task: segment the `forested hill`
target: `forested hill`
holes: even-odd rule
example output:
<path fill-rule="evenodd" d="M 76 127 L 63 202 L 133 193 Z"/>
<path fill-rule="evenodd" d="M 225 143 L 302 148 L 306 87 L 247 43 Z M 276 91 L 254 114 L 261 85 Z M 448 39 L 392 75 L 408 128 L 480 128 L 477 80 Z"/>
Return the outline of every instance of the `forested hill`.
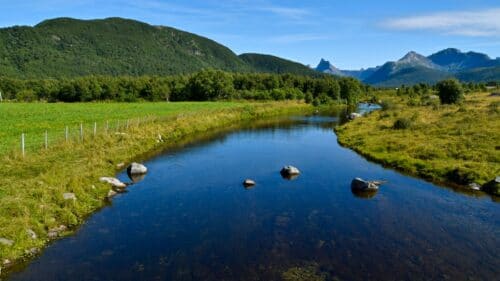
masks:
<path fill-rule="evenodd" d="M 289 73 L 303 75 L 307 75 L 318 76 L 318 72 L 302 64 L 281 58 L 275 56 L 251 53 L 241 54 L 242 55 L 238 56 L 257 72 L 266 72 L 282 74 L 285 73 Z"/>
<path fill-rule="evenodd" d="M 253 66 L 240 58 L 228 48 L 210 39 L 169 27 L 151 25 L 133 20 L 118 18 L 111 18 L 99 20 L 80 20 L 68 18 L 58 18 L 44 21 L 34 27 L 24 26 L 17 26 L 0 29 L 0 76 L 23 78 L 50 78 L 73 77 L 88 75 L 160 75 L 189 73 L 206 68 L 214 68 L 228 71 L 243 72 L 257 71 Z M 258 72 L 274 72 L 275 68 L 267 70 L 263 67 L 259 67 Z M 292 69 L 294 73 L 299 73 L 295 64 Z M 280 72 L 288 72 L 287 68 L 280 68 Z"/>

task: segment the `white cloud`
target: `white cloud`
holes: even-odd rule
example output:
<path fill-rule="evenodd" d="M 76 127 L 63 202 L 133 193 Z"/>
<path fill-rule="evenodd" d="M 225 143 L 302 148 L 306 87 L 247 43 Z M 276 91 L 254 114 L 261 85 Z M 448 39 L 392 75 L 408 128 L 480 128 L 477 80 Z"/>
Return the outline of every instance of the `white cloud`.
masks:
<path fill-rule="evenodd" d="M 425 30 L 438 32 L 446 34 L 476 37 L 495 37 L 500 36 L 500 8 L 494 8 L 485 10 L 471 11 L 443 12 L 424 15 L 405 17 L 388 20 L 382 23 L 383 27 L 396 30 Z"/>
<path fill-rule="evenodd" d="M 293 19 L 301 19 L 304 17 L 309 15 L 310 13 L 308 10 L 299 8 L 284 7 L 274 6 L 270 6 L 268 7 L 264 7 L 259 9 L 265 11 L 278 15 L 279 16 L 280 16 Z"/>

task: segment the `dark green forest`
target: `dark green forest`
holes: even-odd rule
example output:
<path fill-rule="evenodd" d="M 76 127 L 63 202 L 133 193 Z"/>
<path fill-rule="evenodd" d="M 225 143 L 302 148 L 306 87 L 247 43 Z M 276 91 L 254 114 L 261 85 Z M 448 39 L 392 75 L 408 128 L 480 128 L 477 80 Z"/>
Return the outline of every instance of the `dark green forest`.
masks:
<path fill-rule="evenodd" d="M 0 90 L 3 94 L 4 98 L 21 101 L 76 102 L 101 101 L 122 101 L 126 102 L 143 101 L 210 101 L 240 99 L 255 100 L 300 100 L 304 99 L 308 102 L 319 104 L 338 102 L 353 104 L 357 102 L 361 94 L 367 91 L 367 87 L 354 78 L 339 78 L 332 76 L 326 76 L 314 77 L 289 74 L 249 73 L 240 73 L 226 72 L 219 70 L 207 69 L 191 74 L 168 76 L 88 76 L 66 79 L 21 79 L 0 77 Z"/>

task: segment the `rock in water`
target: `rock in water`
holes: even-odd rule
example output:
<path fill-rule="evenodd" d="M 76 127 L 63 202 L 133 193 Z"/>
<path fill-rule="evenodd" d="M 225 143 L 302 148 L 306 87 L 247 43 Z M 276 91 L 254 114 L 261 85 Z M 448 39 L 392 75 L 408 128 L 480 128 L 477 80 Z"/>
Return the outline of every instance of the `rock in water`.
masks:
<path fill-rule="evenodd" d="M 256 184 L 256 182 L 255 181 L 250 179 L 245 179 L 247 180 L 244 180 L 243 184 L 246 188 L 255 186 Z"/>
<path fill-rule="evenodd" d="M 293 166 L 289 165 L 285 166 L 281 169 L 280 173 L 284 179 L 292 180 L 296 178 L 300 175 L 300 173 L 299 169 Z"/>
<path fill-rule="evenodd" d="M 500 196 L 500 176 L 497 176 L 496 178 L 490 181 L 483 185 L 482 190 L 490 194 Z"/>
<path fill-rule="evenodd" d="M 100 180 L 102 182 L 108 183 L 114 187 L 117 188 L 125 188 L 127 185 L 116 178 L 110 177 L 101 177 Z"/>
<path fill-rule="evenodd" d="M 144 165 L 139 163 L 133 162 L 128 166 L 127 171 L 128 175 L 140 175 L 145 174 L 147 173 L 147 169 Z"/>
<path fill-rule="evenodd" d="M 356 178 L 352 180 L 351 185 L 351 189 L 358 191 L 377 191 L 379 187 L 379 185 L 383 183 L 382 181 L 366 181 L 360 178 Z"/>

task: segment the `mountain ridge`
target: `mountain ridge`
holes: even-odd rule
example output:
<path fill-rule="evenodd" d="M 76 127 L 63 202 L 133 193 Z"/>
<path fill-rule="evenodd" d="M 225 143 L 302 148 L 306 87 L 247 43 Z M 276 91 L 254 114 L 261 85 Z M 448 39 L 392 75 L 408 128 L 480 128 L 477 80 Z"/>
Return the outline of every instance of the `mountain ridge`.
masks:
<path fill-rule="evenodd" d="M 500 81 L 500 58 L 491 59 L 488 55 L 471 51 L 467 52 L 462 52 L 458 49 L 454 48 L 448 48 L 432 54 L 426 57 L 414 51 L 411 51 L 397 61 L 390 61 L 376 67 L 358 70 L 338 70 L 341 75 L 353 77 L 359 79 L 368 84 L 376 86 L 398 86 L 402 84 L 409 85 L 419 83 L 435 83 L 442 79 L 454 77 L 463 81 L 474 82 Z M 322 58 L 316 70 L 321 71 L 326 68 L 336 68 L 334 65 L 326 66 Z"/>
<path fill-rule="evenodd" d="M 235 72 L 275 72 L 273 68 L 279 63 L 279 70 L 283 73 L 290 72 L 307 75 L 317 74 L 304 65 L 284 59 L 268 58 L 272 67 L 267 69 L 262 65 L 257 69 L 225 46 L 211 39 L 171 27 L 151 25 L 140 21 L 117 17 L 86 20 L 65 17 L 45 20 L 33 26 L 16 26 L 0 28 L 0 76 L 29 79 L 75 77 L 87 75 L 131 75 L 129 76 L 187 74 L 207 68 L 213 68 Z"/>

